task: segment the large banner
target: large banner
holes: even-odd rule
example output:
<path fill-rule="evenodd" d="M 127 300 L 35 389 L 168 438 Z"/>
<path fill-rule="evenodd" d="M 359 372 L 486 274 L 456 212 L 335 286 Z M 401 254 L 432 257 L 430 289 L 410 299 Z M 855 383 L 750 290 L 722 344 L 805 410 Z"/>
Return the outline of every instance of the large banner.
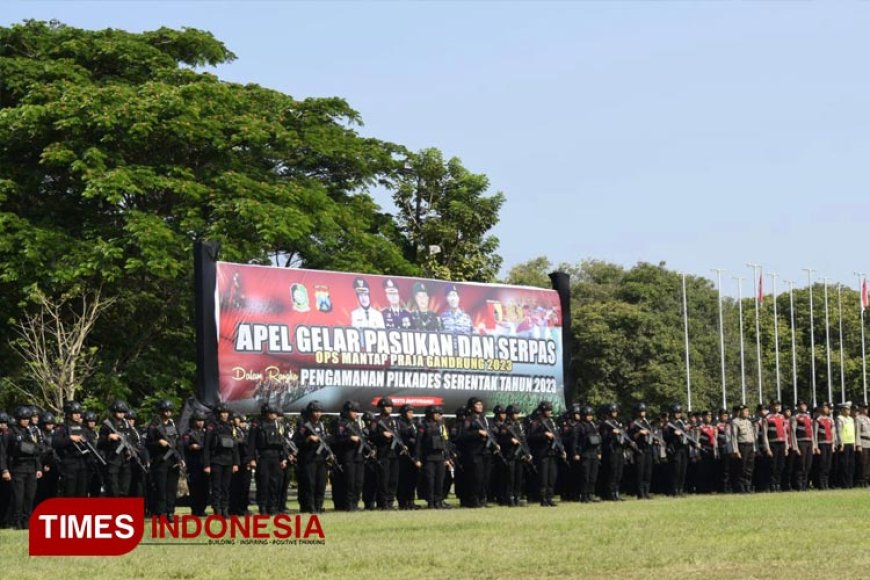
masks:
<path fill-rule="evenodd" d="M 364 408 L 373 410 L 381 397 L 390 396 L 397 406 L 406 403 L 418 406 L 441 403 L 450 414 L 473 396 L 483 399 L 488 406 L 515 404 L 527 411 L 544 399 L 551 401 L 557 409 L 564 408 L 563 354 L 560 301 L 556 291 L 533 288 L 268 267 L 218 262 L 216 277 L 219 391 L 221 399 L 240 412 L 255 412 L 266 401 L 286 412 L 299 412 L 311 400 L 318 399 L 328 411 L 337 411 L 346 399 L 358 400 Z"/>

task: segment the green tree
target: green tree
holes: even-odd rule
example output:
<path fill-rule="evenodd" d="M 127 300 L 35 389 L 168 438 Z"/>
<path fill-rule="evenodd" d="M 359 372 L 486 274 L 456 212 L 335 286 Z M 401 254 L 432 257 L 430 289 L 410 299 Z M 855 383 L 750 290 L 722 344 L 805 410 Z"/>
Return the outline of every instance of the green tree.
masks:
<path fill-rule="evenodd" d="M 470 173 L 456 156 L 445 162 L 440 150 L 432 148 L 409 154 L 402 172 L 394 186 L 393 198 L 398 210 L 397 219 L 399 228 L 405 239 L 405 256 L 410 262 L 421 265 L 426 276 L 451 280 L 494 281 L 503 260 L 496 254 L 499 242 L 496 237 L 487 233 L 497 224 L 499 211 L 505 199 L 501 192 L 486 197 L 489 181 L 485 175 Z"/>
<path fill-rule="evenodd" d="M 220 241 L 223 260 L 268 263 L 276 254 L 299 266 L 412 275 L 421 270 L 404 255 L 394 220 L 379 209 L 366 189 L 393 179 L 403 148 L 358 135 L 359 114 L 340 98 L 302 100 L 252 84 L 229 83 L 194 68 L 231 62 L 235 55 L 206 31 L 164 29 L 137 34 L 116 30 L 89 31 L 59 25 L 30 21 L 0 31 L 0 320 L 14 320 L 24 308 L 32 309 L 33 288 L 53 297 L 82 295 L 98 287 L 113 303 L 89 336 L 94 346 L 99 346 L 100 364 L 90 384 L 90 395 L 140 397 L 190 392 L 194 376 L 192 245 L 197 238 Z M 13 377 L 23 368 L 3 340 L 0 359 L 6 375 Z M 464 191 L 485 178 L 464 174 L 457 162 L 450 167 Z M 454 202 L 438 211 L 464 215 Z"/>

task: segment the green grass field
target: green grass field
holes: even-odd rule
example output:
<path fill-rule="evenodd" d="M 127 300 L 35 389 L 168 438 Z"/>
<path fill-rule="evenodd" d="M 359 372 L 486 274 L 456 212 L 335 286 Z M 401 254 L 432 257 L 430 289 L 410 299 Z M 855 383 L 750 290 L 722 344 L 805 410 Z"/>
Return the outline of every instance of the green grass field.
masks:
<path fill-rule="evenodd" d="M 116 558 L 28 558 L 26 532 L 0 531 L 0 569 L 4 578 L 48 578 L 73 575 L 78 578 L 201 578 L 331 577 L 432 578 L 436 577 L 515 578 L 581 577 L 586 578 L 784 578 L 811 577 L 866 578 L 870 575 L 870 490 L 695 497 L 587 505 L 567 504 L 551 509 L 536 507 L 382 513 L 327 513 L 320 518 L 326 535 L 326 546 L 138 546 L 131 554 Z"/>

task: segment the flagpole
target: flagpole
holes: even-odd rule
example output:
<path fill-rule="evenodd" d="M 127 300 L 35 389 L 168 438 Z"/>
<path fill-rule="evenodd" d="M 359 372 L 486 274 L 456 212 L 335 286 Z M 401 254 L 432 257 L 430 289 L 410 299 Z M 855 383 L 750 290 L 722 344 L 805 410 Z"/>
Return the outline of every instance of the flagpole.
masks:
<path fill-rule="evenodd" d="M 723 316 L 722 297 L 721 274 L 725 269 L 712 269 L 717 275 L 718 309 L 719 320 L 720 350 L 721 377 L 722 391 L 722 408 L 727 409 L 726 371 L 725 351 L 724 342 L 724 331 Z"/>
<path fill-rule="evenodd" d="M 811 379 L 813 398 L 813 407 L 817 408 L 817 396 L 815 360 L 814 326 L 813 305 L 813 289 L 812 274 L 816 271 L 809 268 L 804 268 L 803 271 L 807 272 L 809 288 L 809 306 L 810 330 L 811 352 Z"/>
<path fill-rule="evenodd" d="M 794 281 L 785 281 L 789 286 L 790 314 L 791 341 L 792 359 L 792 371 L 793 393 L 793 403 L 796 408 L 797 406 L 798 397 L 797 374 L 797 366 L 795 328 L 794 301 L 794 297 L 793 293 L 794 285 Z"/>
<path fill-rule="evenodd" d="M 778 275 L 776 272 L 768 274 L 772 278 L 773 314 L 774 324 L 775 352 L 776 384 L 777 400 L 782 401 L 781 387 L 779 346 L 778 331 L 777 297 L 776 282 Z"/>
<path fill-rule="evenodd" d="M 826 339 L 826 350 L 827 372 L 828 398 L 829 403 L 833 404 L 832 377 L 831 379 L 832 367 L 830 349 L 830 331 L 829 320 L 828 297 L 828 278 L 823 278 L 824 288 L 825 325 Z"/>
<path fill-rule="evenodd" d="M 757 372 L 758 400 L 759 404 L 763 403 L 762 378 L 761 338 L 760 333 L 759 300 L 759 294 L 760 288 L 758 271 L 762 268 L 757 264 L 748 263 L 747 266 L 753 268 L 753 280 L 755 292 L 754 302 L 755 310 L 756 343 L 757 359 Z"/>
<path fill-rule="evenodd" d="M 861 307 L 860 311 L 861 335 L 862 363 L 863 397 L 863 401 L 866 405 L 868 401 L 867 392 L 866 369 L 865 339 L 864 322 L 865 298 L 864 287 L 866 283 L 865 275 L 862 273 L 854 272 L 853 274 L 859 278 L 859 296 Z"/>
<path fill-rule="evenodd" d="M 739 317 L 740 339 L 740 359 L 741 381 L 741 404 L 746 405 L 746 387 L 745 364 L 744 338 L 743 319 L 742 296 L 742 281 L 746 278 L 740 277 L 734 277 L 738 284 L 738 305 Z"/>
<path fill-rule="evenodd" d="M 686 376 L 687 398 L 687 407 L 690 412 L 692 409 L 691 386 L 690 365 L 689 342 L 688 319 L 686 284 L 686 276 L 684 272 L 682 275 L 682 291 L 683 313 L 684 325 L 685 347 Z"/>
<path fill-rule="evenodd" d="M 846 402 L 845 379 L 845 370 L 843 344 L 843 328 L 842 305 L 842 284 L 838 282 L 838 305 L 839 327 L 839 346 L 840 354 L 841 394 L 841 401 Z"/>

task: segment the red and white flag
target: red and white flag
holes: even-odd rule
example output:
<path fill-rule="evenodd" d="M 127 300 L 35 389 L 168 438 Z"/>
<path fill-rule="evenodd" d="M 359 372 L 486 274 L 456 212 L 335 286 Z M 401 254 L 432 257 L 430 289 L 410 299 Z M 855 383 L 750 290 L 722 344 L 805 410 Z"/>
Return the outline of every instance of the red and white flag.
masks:
<path fill-rule="evenodd" d="M 868 291 L 867 280 L 865 277 L 862 281 L 861 294 L 861 312 L 864 312 L 868 305 Z"/>

